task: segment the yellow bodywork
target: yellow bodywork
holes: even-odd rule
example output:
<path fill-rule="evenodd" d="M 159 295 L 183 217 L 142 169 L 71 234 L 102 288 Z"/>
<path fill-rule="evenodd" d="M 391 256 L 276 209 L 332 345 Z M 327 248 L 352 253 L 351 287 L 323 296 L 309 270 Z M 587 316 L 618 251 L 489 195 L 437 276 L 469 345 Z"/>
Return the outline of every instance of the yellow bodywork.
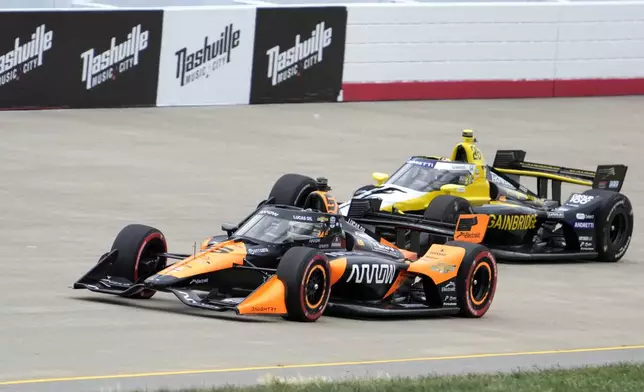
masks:
<path fill-rule="evenodd" d="M 425 210 L 434 199 L 441 195 L 451 195 L 461 197 L 469 201 L 472 206 L 480 206 L 488 204 L 506 204 L 505 198 L 491 199 L 490 184 L 487 178 L 488 167 L 482 153 L 476 145 L 476 140 L 472 130 L 466 128 L 462 133 L 462 141 L 455 146 L 449 157 L 427 156 L 423 158 L 464 163 L 474 165 L 475 169 L 469 184 L 465 185 L 450 184 L 442 186 L 440 190 L 425 193 L 421 196 L 397 202 L 393 205 L 383 206 L 380 210 L 390 212 L 394 210 L 400 213 Z M 503 173 L 545 178 L 579 185 L 592 186 L 592 181 L 581 180 L 544 172 L 503 169 L 494 169 Z M 518 200 L 524 200 L 539 203 L 543 201 L 533 196 L 509 189 L 504 190 L 509 196 Z M 381 186 L 389 179 L 389 175 L 385 173 L 375 172 L 371 174 L 377 187 Z"/>
<path fill-rule="evenodd" d="M 459 152 L 466 154 L 466 163 L 475 165 L 475 170 L 470 184 L 466 185 L 461 185 L 451 184 L 445 185 L 438 191 L 429 192 L 419 197 L 397 202 L 391 206 L 383 207 L 382 210 L 391 212 L 393 208 L 401 212 L 410 211 L 417 211 L 426 209 L 433 199 L 440 195 L 452 195 L 462 197 L 466 199 L 474 206 L 489 204 L 491 200 L 490 195 L 490 188 L 487 178 L 487 172 L 485 160 L 482 153 L 475 144 L 475 140 L 471 130 L 463 130 L 462 142 L 456 145 L 453 150 L 450 158 L 442 158 L 442 160 L 449 161 L 455 161 Z M 390 177 L 377 172 L 372 174 L 377 186 L 381 185 Z"/>

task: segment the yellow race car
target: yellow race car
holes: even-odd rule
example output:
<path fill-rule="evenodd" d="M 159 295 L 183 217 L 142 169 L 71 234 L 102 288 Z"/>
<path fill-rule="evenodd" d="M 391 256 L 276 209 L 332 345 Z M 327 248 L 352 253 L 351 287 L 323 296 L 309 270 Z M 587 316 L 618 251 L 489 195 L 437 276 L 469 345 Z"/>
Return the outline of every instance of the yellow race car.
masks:
<path fill-rule="evenodd" d="M 375 223 L 369 230 L 399 245 L 421 244 L 425 249 L 432 243 L 448 240 L 426 235 L 420 239 L 378 223 L 378 217 L 383 214 L 404 216 L 411 219 L 415 216 L 446 223 L 455 223 L 461 214 L 486 214 L 490 218 L 483 243 L 490 248 L 499 260 L 513 260 L 591 259 L 614 262 L 623 257 L 630 243 L 633 229 L 633 208 L 628 198 L 620 193 L 627 170 L 626 165 L 599 165 L 596 171 L 583 170 L 525 161 L 526 152 L 521 150 L 498 150 L 492 165 L 488 165 L 478 147 L 472 130 L 463 130 L 461 142 L 456 145 L 449 157 L 431 156 L 412 156 L 394 174 L 373 173 L 376 184 L 357 189 L 350 201 L 330 204 L 344 216 L 365 218 L 364 213 L 372 217 Z M 319 185 L 309 177 L 288 173 L 276 183 L 269 196 L 285 204 L 311 202 L 308 197 Z M 592 187 L 584 192 L 571 194 L 562 205 L 561 198 L 561 183 L 567 183 Z M 520 183 L 521 177 L 536 177 L 537 191 L 533 192 Z M 549 182 L 552 190 L 548 197 Z"/>

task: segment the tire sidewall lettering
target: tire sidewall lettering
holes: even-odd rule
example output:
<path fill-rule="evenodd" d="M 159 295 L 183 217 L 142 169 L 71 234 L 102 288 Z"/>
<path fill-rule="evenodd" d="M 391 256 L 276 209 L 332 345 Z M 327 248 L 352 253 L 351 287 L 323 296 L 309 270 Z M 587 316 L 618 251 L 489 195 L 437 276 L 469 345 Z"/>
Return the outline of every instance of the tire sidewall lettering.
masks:
<path fill-rule="evenodd" d="M 150 234 L 144 239 L 139 247 L 134 267 L 134 280 L 137 281 L 138 279 L 138 271 L 140 263 L 142 253 L 146 246 L 153 240 L 158 239 L 162 241 L 166 250 L 167 250 L 167 245 L 164 236 L 160 233 L 156 232 Z"/>
<path fill-rule="evenodd" d="M 329 287 L 327 287 L 328 278 L 328 271 L 325 265 L 321 265 L 325 270 L 326 277 L 325 278 L 325 290 L 321 305 L 320 306 L 317 311 L 313 311 L 307 307 L 305 298 L 306 292 L 306 285 L 307 283 L 304 278 L 306 277 L 313 266 L 316 262 L 320 261 L 324 264 L 326 261 L 321 255 L 314 255 L 309 261 L 304 269 L 303 278 L 300 284 L 299 297 L 300 295 L 300 306 L 306 318 L 312 320 L 319 318 L 326 309 L 328 302 L 327 302 Z"/>
<path fill-rule="evenodd" d="M 296 197 L 294 201 L 294 204 L 297 204 L 299 202 L 303 202 L 305 199 L 304 195 L 306 194 L 307 196 L 309 195 L 305 192 L 308 191 L 310 189 L 315 189 L 312 185 L 308 184 L 305 185 L 305 186 L 301 188 Z M 307 192 L 309 193 L 313 192 L 311 191 L 312 192 Z"/>
<path fill-rule="evenodd" d="M 479 317 L 486 313 L 492 303 L 496 290 L 496 285 L 498 272 L 495 260 L 490 251 L 482 251 L 477 254 L 474 261 L 469 268 L 465 284 L 465 304 L 469 312 Z M 472 275 L 477 266 L 482 263 L 487 263 L 491 269 L 492 273 L 488 297 L 480 308 L 475 307 L 470 298 L 471 282 Z M 480 261 L 485 257 L 486 261 Z"/>
<path fill-rule="evenodd" d="M 625 241 L 621 246 L 618 244 L 618 249 L 614 244 L 609 244 L 610 232 L 611 228 L 610 223 L 616 214 L 623 213 L 626 219 L 627 231 L 632 230 L 632 220 L 633 222 L 632 208 L 625 197 L 619 197 L 617 201 L 612 205 L 605 219 L 605 224 L 606 226 L 600 229 L 602 233 L 602 247 L 604 252 L 608 253 L 608 255 L 612 254 L 611 258 L 620 259 L 627 251 L 632 239 L 632 233 L 627 236 Z"/>

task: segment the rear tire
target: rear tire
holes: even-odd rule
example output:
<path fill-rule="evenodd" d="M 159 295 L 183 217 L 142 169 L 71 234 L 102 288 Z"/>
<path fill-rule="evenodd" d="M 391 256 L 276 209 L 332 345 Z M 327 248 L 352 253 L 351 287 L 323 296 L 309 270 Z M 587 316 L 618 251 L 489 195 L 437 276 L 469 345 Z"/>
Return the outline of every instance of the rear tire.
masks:
<path fill-rule="evenodd" d="M 307 176 L 296 174 L 285 174 L 276 181 L 269 194 L 269 198 L 274 197 L 275 199 L 274 203 L 278 204 L 301 207 L 303 206 L 305 201 L 309 194 L 317 189 L 317 184 L 315 180 Z"/>
<path fill-rule="evenodd" d="M 123 228 L 114 241 L 112 246 L 112 250 L 118 249 L 118 256 L 115 262 L 113 263 L 111 272 L 116 276 L 122 277 L 136 283 L 140 282 L 164 268 L 165 268 L 168 258 L 156 256 L 160 253 L 167 252 L 167 245 L 165 237 L 158 229 L 144 225 L 132 224 Z M 132 295 L 127 298 L 147 299 L 151 298 L 157 291 L 151 290 L 147 289 Z"/>
<path fill-rule="evenodd" d="M 482 245 L 458 241 L 449 241 L 446 245 L 456 246 L 465 248 L 466 252 L 458 272 L 456 279 L 456 293 L 460 311 L 459 316 L 470 318 L 480 318 L 488 311 L 493 301 L 497 286 L 497 282 L 498 270 L 495 258 L 487 247 Z"/>
<path fill-rule="evenodd" d="M 623 194 L 614 192 L 596 189 L 584 191 L 586 195 L 602 197 L 604 200 L 600 208 L 597 210 L 595 218 L 595 225 L 596 246 L 598 254 L 596 261 L 603 262 L 618 262 L 625 254 L 630 244 L 634 225 L 634 218 L 632 205 L 629 199 Z"/>
<path fill-rule="evenodd" d="M 291 321 L 308 322 L 314 322 L 322 316 L 328 304 L 331 286 L 330 281 L 330 269 L 327 257 L 320 251 L 304 247 L 295 247 L 288 250 L 280 261 L 277 270 L 277 276 L 286 286 L 286 302 L 287 315 L 283 317 Z"/>

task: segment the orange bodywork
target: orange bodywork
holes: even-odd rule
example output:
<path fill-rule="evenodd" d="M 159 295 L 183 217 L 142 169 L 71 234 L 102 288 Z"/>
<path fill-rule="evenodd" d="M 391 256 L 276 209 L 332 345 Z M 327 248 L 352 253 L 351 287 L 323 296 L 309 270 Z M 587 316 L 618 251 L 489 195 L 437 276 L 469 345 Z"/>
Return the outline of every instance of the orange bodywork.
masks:
<path fill-rule="evenodd" d="M 383 238 L 381 238 L 380 243 L 398 250 L 402 253 L 407 260 L 409 260 L 413 261 L 417 260 L 418 256 L 415 252 L 412 252 L 398 247 L 389 241 Z"/>
<path fill-rule="evenodd" d="M 466 251 L 460 247 L 436 244 L 431 246 L 427 253 L 420 258 L 418 254 L 399 248 L 387 240 L 381 239 L 382 244 L 397 249 L 403 253 L 409 265 L 408 269 L 401 273 L 385 295 L 384 299 L 395 292 L 411 274 L 422 275 L 431 278 L 437 285 L 456 277 Z M 226 241 L 217 244 L 160 271 L 158 275 L 174 276 L 181 279 L 214 272 L 231 268 L 235 265 L 244 265 L 244 259 L 247 255 L 247 248 L 243 242 Z M 287 314 L 286 301 L 286 285 L 274 274 L 241 302 L 235 309 L 239 315 L 260 314 L 268 314 L 281 315 Z M 483 239 L 489 220 L 488 215 L 461 215 L 457 224 L 457 229 L 455 234 L 456 240 L 479 243 Z M 329 261 L 331 286 L 337 283 L 345 272 L 348 263 L 346 258 L 340 258 Z M 337 205 L 332 198 L 330 204 L 328 195 L 324 192 L 320 192 L 330 209 L 337 209 Z M 208 238 L 202 245 L 207 244 Z"/>
<path fill-rule="evenodd" d="M 407 272 L 430 277 L 437 285 L 456 277 L 460 266 L 462 262 L 466 252 L 465 248 L 438 244 L 433 244 L 423 257 L 410 264 Z"/>
<path fill-rule="evenodd" d="M 205 239 L 204 239 L 201 244 L 200 248 L 202 251 L 207 249 L 210 242 L 213 237 L 209 237 Z"/>
<path fill-rule="evenodd" d="M 286 314 L 287 312 L 285 300 L 286 288 L 283 282 L 274 275 L 269 279 L 237 306 L 237 310 L 238 314 Z"/>
<path fill-rule="evenodd" d="M 331 278 L 330 276 L 331 286 L 332 286 L 341 278 L 344 273 L 346 269 L 347 263 L 348 263 L 346 258 L 339 258 L 331 260 L 329 264 L 331 272 Z"/>
<path fill-rule="evenodd" d="M 185 278 L 211 272 L 232 268 L 234 264 L 242 265 L 247 252 L 245 244 L 241 242 L 226 241 L 218 244 L 202 252 L 196 254 L 195 256 L 187 258 L 166 268 L 158 273 L 160 275 L 167 275 L 179 278 Z"/>
<path fill-rule="evenodd" d="M 243 265 L 247 252 L 245 244 L 241 242 L 225 241 L 195 255 L 168 267 L 157 274 L 166 275 L 182 278 L 214 272 L 231 268 L 235 265 Z M 278 279 L 274 274 L 238 305 L 236 309 L 239 314 L 286 314 L 285 296 L 286 292 L 284 283 Z"/>
<path fill-rule="evenodd" d="M 409 274 L 405 272 L 401 272 L 388 291 L 383 297 L 383 299 L 385 299 L 397 291 L 406 280 L 408 278 Z"/>
<path fill-rule="evenodd" d="M 262 285 L 237 306 L 237 311 L 239 315 L 250 314 L 287 314 L 286 304 L 285 302 L 286 288 L 283 282 L 274 274 Z M 329 264 L 331 272 L 330 280 L 332 286 L 339 280 L 346 270 L 347 262 L 346 258 L 332 259 Z"/>
<path fill-rule="evenodd" d="M 327 212 L 333 214 L 337 214 L 339 210 L 339 206 L 334 196 L 333 196 L 329 193 L 326 191 L 315 191 L 311 193 L 318 195 L 321 198 L 325 205 L 326 209 Z"/>

